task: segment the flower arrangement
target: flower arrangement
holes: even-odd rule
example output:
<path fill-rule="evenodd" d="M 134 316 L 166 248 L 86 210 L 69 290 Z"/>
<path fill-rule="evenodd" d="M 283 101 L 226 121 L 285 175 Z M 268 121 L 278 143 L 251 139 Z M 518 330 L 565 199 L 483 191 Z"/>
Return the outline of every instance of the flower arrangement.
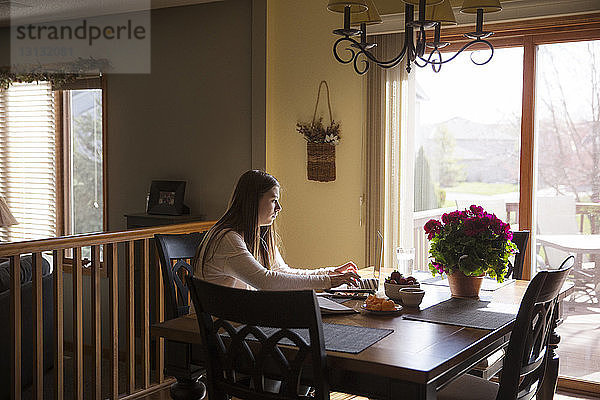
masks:
<path fill-rule="evenodd" d="M 298 122 L 296 125 L 296 130 L 303 135 L 304 139 L 312 143 L 326 143 L 336 146 L 339 142 L 341 135 L 340 124 L 332 120 L 330 125 L 326 127 L 323 124 L 323 119 L 321 116 L 319 119 L 309 123 L 302 123 Z"/>
<path fill-rule="evenodd" d="M 469 209 L 442 214 L 441 221 L 432 219 L 425 224 L 424 229 L 431 243 L 429 268 L 433 275 L 452 272 L 459 270 L 467 276 L 481 276 L 486 274 L 500 282 L 502 282 L 508 269 L 508 259 L 510 255 L 517 252 L 517 246 L 511 241 L 513 235 L 509 224 L 503 222 L 494 215 L 485 212 L 481 206 L 471 205 Z"/>

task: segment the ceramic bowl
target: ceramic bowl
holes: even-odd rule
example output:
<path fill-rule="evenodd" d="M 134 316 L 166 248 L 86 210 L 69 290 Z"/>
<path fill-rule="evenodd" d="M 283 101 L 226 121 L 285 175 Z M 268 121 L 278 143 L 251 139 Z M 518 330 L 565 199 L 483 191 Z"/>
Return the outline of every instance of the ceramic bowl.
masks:
<path fill-rule="evenodd" d="M 418 307 L 421 303 L 425 294 L 425 291 L 419 288 L 403 288 L 399 290 L 399 294 L 400 300 L 402 305 L 406 307 Z"/>
<path fill-rule="evenodd" d="M 405 288 L 418 288 L 421 286 L 418 282 L 414 284 L 410 285 L 403 285 L 387 283 L 384 282 L 384 287 L 385 295 L 389 298 L 393 300 L 400 300 L 400 297 L 399 290 Z"/>

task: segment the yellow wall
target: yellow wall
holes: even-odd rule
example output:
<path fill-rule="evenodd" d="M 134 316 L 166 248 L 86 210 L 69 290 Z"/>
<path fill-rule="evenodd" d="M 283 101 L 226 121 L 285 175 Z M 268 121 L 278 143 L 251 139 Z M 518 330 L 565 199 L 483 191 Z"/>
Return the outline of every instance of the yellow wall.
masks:
<path fill-rule="evenodd" d="M 364 123 L 363 78 L 356 74 L 351 66 L 339 64 L 333 57 L 332 46 L 335 39 L 331 31 L 341 24 L 341 15 L 327 11 L 325 0 L 268 0 L 267 29 L 267 170 L 278 178 L 282 186 L 281 198 L 283 211 L 278 218 L 279 233 L 282 239 L 284 258 L 291 267 L 316 267 L 324 265 L 338 265 L 352 258 L 359 266 L 364 266 L 364 230 L 360 223 L 361 208 L 360 199 L 362 188 L 361 137 Z M 342 140 L 336 148 L 337 179 L 333 182 L 323 183 L 306 180 L 306 141 L 295 130 L 296 121 L 308 121 L 312 118 L 318 85 L 321 80 L 327 80 L 331 90 L 333 118 L 341 123 Z M 319 109 L 326 114 L 327 107 L 322 97 Z"/>

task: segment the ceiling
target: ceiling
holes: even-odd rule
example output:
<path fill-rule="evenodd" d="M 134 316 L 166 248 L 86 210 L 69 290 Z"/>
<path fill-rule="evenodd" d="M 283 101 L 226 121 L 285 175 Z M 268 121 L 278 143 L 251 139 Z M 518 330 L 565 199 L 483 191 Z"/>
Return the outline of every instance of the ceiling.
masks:
<path fill-rule="evenodd" d="M 500 0 L 503 8 L 501 12 L 485 14 L 484 22 L 507 22 L 516 20 L 588 13 L 600 11 L 600 0 Z M 384 33 L 399 32 L 404 30 L 404 3 L 400 0 L 374 0 L 376 6 L 384 23 L 370 26 L 368 30 L 369 33 Z M 475 25 L 475 16 L 459 13 L 463 0 L 451 0 L 455 16 L 459 25 Z"/>
<path fill-rule="evenodd" d="M 214 2 L 223 0 L 0 0 L 0 26 L 6 26 L 17 23 L 21 24 L 25 23 L 42 22 L 106 15 L 180 6 Z"/>

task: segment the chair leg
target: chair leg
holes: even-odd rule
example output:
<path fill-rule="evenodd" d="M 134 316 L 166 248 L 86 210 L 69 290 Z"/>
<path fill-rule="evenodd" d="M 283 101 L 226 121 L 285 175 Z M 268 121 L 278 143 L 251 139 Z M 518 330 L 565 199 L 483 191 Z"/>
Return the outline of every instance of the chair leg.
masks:
<path fill-rule="evenodd" d="M 559 358 L 552 349 L 547 362 L 546 370 L 540 391 L 538 392 L 537 399 L 540 400 L 553 400 L 556 389 L 558 376 L 559 364 Z"/>
<path fill-rule="evenodd" d="M 189 379 L 185 378 L 177 378 L 177 382 L 173 383 L 170 388 L 170 394 L 172 399 L 177 400 L 200 400 L 204 398 L 206 394 L 206 388 L 204 384 L 200 379 L 196 380 Z"/>
<path fill-rule="evenodd" d="M 542 380 L 540 389 L 537 395 L 537 400 L 551 400 L 554 398 L 554 394 L 556 390 L 559 370 L 559 358 L 555 351 L 561 339 L 559 335 L 556 332 L 556 328 L 558 324 L 559 313 L 558 312 L 558 305 L 555 305 L 555 311 L 553 317 L 548 345 L 547 362 L 543 380 Z"/>

